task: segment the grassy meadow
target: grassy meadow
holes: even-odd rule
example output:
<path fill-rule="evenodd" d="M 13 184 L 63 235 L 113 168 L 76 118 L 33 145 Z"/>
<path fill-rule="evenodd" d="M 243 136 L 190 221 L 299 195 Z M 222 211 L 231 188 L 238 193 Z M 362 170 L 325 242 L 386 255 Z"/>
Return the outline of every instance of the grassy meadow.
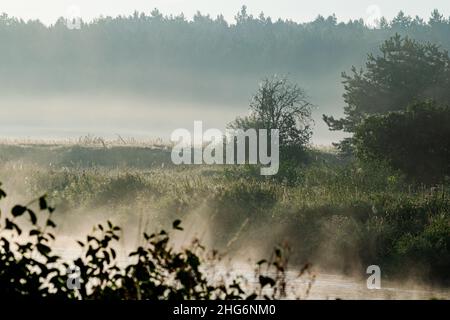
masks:
<path fill-rule="evenodd" d="M 200 239 L 207 247 L 238 259 L 254 261 L 269 254 L 275 244 L 288 243 L 292 248 L 291 262 L 298 265 L 310 262 L 316 269 L 364 277 L 366 267 L 373 264 L 380 265 L 385 279 L 412 279 L 430 284 L 448 285 L 450 224 L 450 186 L 446 184 L 427 186 L 409 181 L 405 177 L 381 164 L 373 165 L 362 164 L 352 158 L 343 158 L 332 149 L 313 148 L 307 151 L 303 164 L 281 163 L 280 171 L 274 178 L 261 177 L 256 166 L 174 166 L 170 159 L 170 149 L 161 145 L 118 142 L 113 143 L 93 139 L 74 143 L 4 143 L 0 145 L 0 176 L 4 188 L 11 196 L 2 206 L 23 202 L 47 193 L 49 202 L 56 207 L 55 218 L 65 236 L 74 237 L 102 219 L 110 219 L 125 229 L 128 245 L 133 246 L 141 240 L 137 235 L 167 227 L 175 218 L 183 221 L 185 232 L 179 240 L 182 245 L 195 237 Z"/>

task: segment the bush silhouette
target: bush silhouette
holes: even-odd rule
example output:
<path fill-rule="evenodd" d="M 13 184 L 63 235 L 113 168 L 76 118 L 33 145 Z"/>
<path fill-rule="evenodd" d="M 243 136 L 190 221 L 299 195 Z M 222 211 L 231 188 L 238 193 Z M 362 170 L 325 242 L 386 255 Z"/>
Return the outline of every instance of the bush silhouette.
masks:
<path fill-rule="evenodd" d="M 253 288 L 245 288 L 243 277 L 238 276 L 213 282 L 208 276 L 201 253 L 206 251 L 197 239 L 187 248 L 177 250 L 170 244 L 170 234 L 164 230 L 150 235 L 144 233 L 145 244 L 140 246 L 130 253 L 125 266 L 119 265 L 114 245 L 119 239 L 120 228 L 109 222 L 95 226 L 93 233 L 88 235 L 84 241 L 77 241 L 83 250 L 82 255 L 69 264 L 53 252 L 52 241 L 56 239 L 52 231 L 57 227 L 52 218 L 55 209 L 48 205 L 46 197 L 43 196 L 25 205 L 15 205 L 9 214 L 0 217 L 0 297 L 16 298 L 20 297 L 33 298 L 82 299 L 144 299 L 148 300 L 167 299 L 278 299 L 286 296 L 289 249 L 286 245 L 276 248 L 271 259 L 258 261 L 256 275 L 259 284 Z M 183 230 L 180 220 L 174 220 L 172 227 L 174 232 Z M 305 265 L 299 275 L 309 272 L 309 265 Z M 6 197 L 6 193 L 0 188 L 0 199 Z M 36 205 L 39 211 L 33 210 Z"/>

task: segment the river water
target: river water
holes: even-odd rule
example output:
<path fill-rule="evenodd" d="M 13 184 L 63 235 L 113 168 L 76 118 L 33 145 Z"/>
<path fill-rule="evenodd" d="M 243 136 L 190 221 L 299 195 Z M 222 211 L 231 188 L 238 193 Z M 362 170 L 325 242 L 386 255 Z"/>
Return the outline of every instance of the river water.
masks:
<path fill-rule="evenodd" d="M 366 279 L 337 274 L 313 271 L 298 278 L 298 272 L 291 271 L 287 272 L 287 299 L 328 300 L 342 299 L 343 300 L 422 300 L 439 299 L 450 300 L 450 288 L 445 288 L 429 287 L 416 284 L 411 280 L 407 282 L 399 282 L 387 281 L 382 278 L 380 289 L 367 289 Z M 214 279 L 232 279 L 238 276 L 242 276 L 245 280 L 247 286 L 256 288 L 258 283 L 254 269 L 251 265 L 243 263 L 230 263 L 230 261 L 225 265 L 213 265 L 206 267 L 206 274 Z M 56 247 L 55 253 L 59 255 L 66 261 L 70 261 L 79 256 L 82 251 L 60 247 Z M 124 267 L 130 263 L 130 259 L 124 254 L 118 251 L 118 265 Z M 270 272 L 263 275 L 274 277 Z"/>
<path fill-rule="evenodd" d="M 309 295 L 307 299 L 375 299 L 393 299 L 397 300 L 424 299 L 450 299 L 450 289 L 425 288 L 408 284 L 391 283 L 381 280 L 381 289 L 368 289 L 364 278 L 360 280 L 341 275 L 331 274 L 317 274 L 316 278 L 311 288 Z M 301 282 L 304 280 L 293 280 Z"/>
<path fill-rule="evenodd" d="M 333 300 L 337 299 L 348 300 L 420 300 L 439 299 L 450 300 L 450 288 L 444 288 L 428 287 L 416 284 L 411 279 L 407 282 L 399 282 L 387 281 L 382 279 L 380 289 L 368 289 L 365 278 L 359 278 L 339 274 L 335 274 L 323 272 L 317 272 L 313 270 L 308 276 L 308 273 L 298 278 L 298 272 L 289 271 L 286 276 L 287 282 L 286 291 L 288 299 L 327 300 Z M 232 276 L 239 275 L 243 275 L 249 282 L 250 286 L 257 286 L 258 281 L 250 267 L 242 264 L 238 264 L 233 267 Z M 225 267 L 222 274 L 229 274 Z M 274 278 L 273 274 L 267 273 L 263 275 L 268 275 Z"/>

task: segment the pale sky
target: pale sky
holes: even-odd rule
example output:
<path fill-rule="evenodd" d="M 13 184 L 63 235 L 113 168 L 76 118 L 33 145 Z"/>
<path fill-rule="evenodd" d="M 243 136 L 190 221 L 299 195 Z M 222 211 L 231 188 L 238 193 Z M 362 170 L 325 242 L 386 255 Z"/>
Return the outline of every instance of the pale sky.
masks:
<path fill-rule="evenodd" d="M 285 18 L 300 22 L 313 20 L 319 14 L 326 16 L 335 13 L 339 21 L 345 21 L 358 18 L 370 19 L 371 16 L 380 14 L 390 19 L 401 10 L 412 16 L 418 15 L 428 20 L 431 11 L 436 8 L 446 17 L 450 17 L 450 0 L 324 0 L 305 1 L 299 0 L 190 0 L 38 0 L 0 0 L 0 12 L 4 12 L 11 16 L 19 17 L 25 19 L 39 19 L 46 24 L 54 23 L 59 16 L 67 17 L 79 11 L 82 18 L 88 21 L 100 15 L 107 16 L 116 16 L 120 14 L 130 14 L 136 10 L 148 13 L 155 7 L 165 14 L 178 14 L 182 12 L 189 18 L 198 10 L 204 13 L 208 13 L 213 16 L 222 13 L 228 21 L 232 21 L 236 13 L 243 4 L 247 5 L 249 13 L 256 15 L 262 11 L 273 18 Z"/>

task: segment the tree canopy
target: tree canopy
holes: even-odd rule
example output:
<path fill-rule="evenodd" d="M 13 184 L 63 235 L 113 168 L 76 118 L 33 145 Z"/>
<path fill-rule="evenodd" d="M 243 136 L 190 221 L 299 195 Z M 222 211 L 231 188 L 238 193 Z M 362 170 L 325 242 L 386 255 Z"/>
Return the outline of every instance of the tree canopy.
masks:
<path fill-rule="evenodd" d="M 274 76 L 272 77 L 263 79 L 257 91 L 252 98 L 250 105 L 250 115 L 242 118 L 239 117 L 228 126 L 235 129 L 247 129 L 251 128 L 260 129 L 278 129 L 280 137 L 280 146 L 303 146 L 308 143 L 312 135 L 311 124 L 312 123 L 311 114 L 312 105 L 309 101 L 305 91 L 297 85 L 284 78 Z"/>
<path fill-rule="evenodd" d="M 98 18 L 91 22 L 81 22 L 81 29 L 69 29 L 63 17 L 49 27 L 36 20 L 25 21 L 4 14 L 0 16 L 0 70 L 0 90 L 10 91 L 15 88 L 43 91 L 48 90 L 100 89 L 109 88 L 138 90 L 142 92 L 168 90 L 199 83 L 196 93 L 204 92 L 204 83 L 210 83 L 212 79 L 249 76 L 249 83 L 266 74 L 290 74 L 294 79 L 300 76 L 310 78 L 337 73 L 350 65 L 362 60 L 367 52 L 376 52 L 375 48 L 385 39 L 396 33 L 420 40 L 428 40 L 450 49 L 450 20 L 435 11 L 427 22 L 419 18 L 408 17 L 403 12 L 391 21 L 383 20 L 378 29 L 365 26 L 363 19 L 339 23 L 336 16 L 324 17 L 319 15 L 314 21 L 303 23 L 280 19 L 274 20 L 262 14 L 253 17 L 244 6 L 232 22 L 226 21 L 223 16 L 212 17 L 199 12 L 189 19 L 183 15 L 167 16 L 156 9 L 149 13 L 136 12 L 128 16 Z M 185 79 L 191 79 L 195 73 L 197 81 L 193 84 Z"/>
<path fill-rule="evenodd" d="M 365 69 L 352 68 L 351 74 L 342 73 L 345 92 L 343 96 L 346 104 L 344 110 L 345 118 L 337 119 L 331 116 L 323 116 L 324 120 L 329 126 L 331 130 L 343 130 L 354 134 L 358 126 L 367 115 L 376 114 L 383 114 L 387 112 L 405 110 L 409 105 L 430 100 L 443 105 L 450 105 L 450 58 L 447 51 L 435 44 L 427 43 L 421 43 L 408 37 L 402 37 L 398 34 L 384 42 L 380 47 L 380 55 L 369 54 Z M 351 138 L 343 141 L 341 145 L 343 149 L 351 145 Z"/>
<path fill-rule="evenodd" d="M 410 177 L 431 183 L 441 181 L 450 175 L 450 106 L 440 106 L 432 102 L 423 102 L 412 105 L 403 111 L 394 111 L 383 114 L 374 114 L 366 117 L 356 129 L 354 139 L 357 155 L 360 159 L 371 161 L 382 161 L 387 163 L 392 167 L 405 173 Z"/>

